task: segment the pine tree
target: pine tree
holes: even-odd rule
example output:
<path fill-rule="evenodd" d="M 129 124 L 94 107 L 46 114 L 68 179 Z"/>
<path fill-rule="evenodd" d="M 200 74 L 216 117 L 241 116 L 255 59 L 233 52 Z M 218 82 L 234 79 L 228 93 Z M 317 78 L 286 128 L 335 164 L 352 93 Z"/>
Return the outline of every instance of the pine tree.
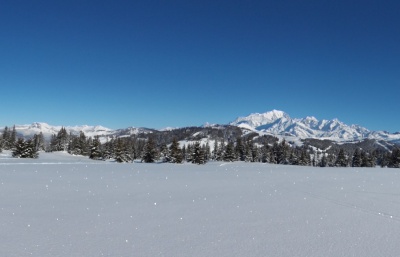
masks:
<path fill-rule="evenodd" d="M 98 136 L 97 135 L 93 141 L 90 151 L 90 155 L 89 158 L 92 159 L 97 160 L 101 160 L 103 159 L 101 149 L 101 144 Z"/>
<path fill-rule="evenodd" d="M 299 165 L 306 166 L 310 165 L 310 156 L 306 149 L 304 147 L 301 151 L 299 161 Z"/>
<path fill-rule="evenodd" d="M 170 158 L 169 149 L 165 143 L 162 143 L 160 147 L 160 158 L 161 162 L 170 162 L 169 156 Z"/>
<path fill-rule="evenodd" d="M 245 158 L 249 156 L 249 151 L 245 151 L 247 150 L 243 143 L 241 136 L 236 139 L 235 152 L 236 157 L 237 155 L 238 160 L 243 161 L 250 161 Z"/>
<path fill-rule="evenodd" d="M 16 139 L 17 135 L 15 126 L 14 124 L 12 131 L 8 140 L 8 141 L 10 145 L 10 146 L 14 146 L 15 142 L 16 144 L 17 137 Z"/>
<path fill-rule="evenodd" d="M 25 142 L 25 157 L 23 158 L 38 158 L 38 152 L 36 148 L 32 139 L 30 139 Z"/>
<path fill-rule="evenodd" d="M 292 165 L 299 165 L 299 159 L 295 150 L 296 149 L 292 149 L 290 153 L 289 159 L 289 163 Z"/>
<path fill-rule="evenodd" d="M 18 158 L 24 158 L 21 156 L 23 156 L 25 149 L 25 143 L 23 139 L 21 138 L 19 138 L 15 144 L 12 154 L 13 157 Z"/>
<path fill-rule="evenodd" d="M 5 150 L 9 150 L 11 147 L 10 143 L 9 142 L 10 134 L 9 130 L 7 126 L 5 126 L 2 136 L 2 145 Z"/>
<path fill-rule="evenodd" d="M 126 153 L 126 146 L 122 139 L 121 138 L 117 138 L 119 139 L 115 140 L 114 153 L 115 151 L 115 157 L 114 157 L 116 162 L 120 163 L 125 162 L 129 162 L 130 160 Z"/>
<path fill-rule="evenodd" d="M 322 167 L 326 167 L 328 166 L 328 162 L 325 151 L 323 154 L 322 152 L 322 157 L 320 163 L 320 165 L 318 166 Z"/>
<path fill-rule="evenodd" d="M 205 154 L 200 144 L 200 142 L 196 142 L 194 145 L 192 156 L 192 163 L 195 164 L 205 164 Z"/>
<path fill-rule="evenodd" d="M 400 168 L 400 149 L 398 148 L 394 148 L 390 157 L 388 167 L 393 168 Z"/>
<path fill-rule="evenodd" d="M 144 152 L 142 157 L 142 161 L 143 161 L 146 163 L 152 163 L 156 161 L 157 155 L 157 151 L 155 143 L 153 138 L 151 137 L 149 137 L 144 147 Z"/>
<path fill-rule="evenodd" d="M 80 131 L 79 137 L 77 142 L 78 144 L 78 146 L 77 146 L 79 150 L 81 155 L 87 156 L 89 152 L 88 147 L 89 147 L 86 136 L 83 131 Z"/>
<path fill-rule="evenodd" d="M 252 150 L 253 146 L 252 141 L 248 140 L 245 145 L 244 148 L 244 161 L 248 162 L 252 162 Z"/>
<path fill-rule="evenodd" d="M 193 155 L 192 157 L 193 150 L 193 147 L 195 147 L 190 144 L 188 144 L 185 151 L 186 155 L 185 153 L 185 158 L 187 162 L 192 162 Z"/>
<path fill-rule="evenodd" d="M 270 154 L 270 148 L 267 142 L 265 142 L 261 149 L 261 161 L 264 163 L 270 162 L 271 157 Z"/>
<path fill-rule="evenodd" d="M 358 148 L 356 148 L 353 155 L 352 162 L 352 167 L 361 167 L 361 156 L 360 152 Z"/>
<path fill-rule="evenodd" d="M 225 151 L 225 147 L 226 149 L 224 141 L 222 141 L 217 148 L 216 153 L 216 158 L 215 160 L 219 161 L 223 161 L 224 159 Z"/>
<path fill-rule="evenodd" d="M 218 141 L 219 140 L 215 139 L 212 153 L 212 159 L 215 160 L 217 159 Z"/>
<path fill-rule="evenodd" d="M 110 159 L 114 157 L 114 146 L 113 148 L 114 142 L 113 144 L 113 139 L 111 139 L 111 141 L 107 141 L 103 146 L 104 149 L 103 154 L 103 159 L 106 160 Z M 108 138 L 106 139 L 108 140 Z"/>
<path fill-rule="evenodd" d="M 205 160 L 206 162 L 210 160 L 211 158 L 211 152 L 210 147 L 208 139 L 205 145 L 203 150 L 205 155 Z"/>
<path fill-rule="evenodd" d="M 176 138 L 174 138 L 171 145 L 169 149 L 169 162 L 174 163 L 182 163 L 183 158 L 182 156 L 182 152 L 179 146 L 179 144 Z"/>
<path fill-rule="evenodd" d="M 255 145 L 253 144 L 251 152 L 252 159 L 250 160 L 253 162 L 259 162 L 260 160 L 260 153 L 259 148 Z"/>
<path fill-rule="evenodd" d="M 16 142 L 14 148 L 13 153 L 12 151 L 12 156 L 16 158 L 36 158 L 38 157 L 38 153 L 36 149 L 32 140 L 30 139 L 26 141 L 22 138 L 19 138 Z"/>
<path fill-rule="evenodd" d="M 235 156 L 233 143 L 231 142 L 229 142 L 226 147 L 223 159 L 224 161 L 231 162 L 235 161 L 236 157 Z"/>
<path fill-rule="evenodd" d="M 347 159 L 346 157 L 343 149 L 340 149 L 335 163 L 335 166 L 340 167 L 347 167 Z"/>
<path fill-rule="evenodd" d="M 45 149 L 44 143 L 45 143 L 44 137 L 41 131 L 39 134 L 35 134 L 33 138 L 33 143 L 35 147 L 36 151 L 44 151 Z"/>

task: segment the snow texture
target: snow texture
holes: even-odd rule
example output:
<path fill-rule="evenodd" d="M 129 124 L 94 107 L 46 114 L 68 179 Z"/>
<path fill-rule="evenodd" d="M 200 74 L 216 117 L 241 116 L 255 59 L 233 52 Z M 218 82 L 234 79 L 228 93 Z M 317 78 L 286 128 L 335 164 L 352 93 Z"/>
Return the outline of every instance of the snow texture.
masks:
<path fill-rule="evenodd" d="M 76 256 L 183 256 L 308 256 L 330 256 L 334 257 L 347 256 L 398 256 L 400 249 L 400 170 L 375 168 L 319 168 L 236 162 L 232 163 L 212 162 L 205 165 L 181 164 L 151 164 L 137 163 L 121 164 L 90 160 L 84 157 L 72 156 L 62 153 L 41 153 L 39 159 L 13 159 L 5 152 L 0 155 L 0 233 L 1 241 L 0 256 Z"/>

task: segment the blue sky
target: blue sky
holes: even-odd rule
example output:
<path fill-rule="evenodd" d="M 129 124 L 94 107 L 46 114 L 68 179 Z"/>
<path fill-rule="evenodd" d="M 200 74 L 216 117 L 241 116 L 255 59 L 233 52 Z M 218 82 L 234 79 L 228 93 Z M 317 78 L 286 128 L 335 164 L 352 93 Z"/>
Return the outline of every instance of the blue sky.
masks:
<path fill-rule="evenodd" d="M 276 109 L 285 111 L 292 117 L 314 116 L 319 119 L 338 119 L 348 124 L 358 124 L 372 130 L 400 131 L 400 26 L 400 1 L 324 1 L 196 1 L 87 1 L 83 0 L 55 1 L 8 0 L 0 2 L 0 126 L 44 122 L 54 125 L 101 125 L 112 128 L 121 128 L 131 126 L 156 128 L 201 125 L 205 123 L 227 123 L 239 116 Z"/>

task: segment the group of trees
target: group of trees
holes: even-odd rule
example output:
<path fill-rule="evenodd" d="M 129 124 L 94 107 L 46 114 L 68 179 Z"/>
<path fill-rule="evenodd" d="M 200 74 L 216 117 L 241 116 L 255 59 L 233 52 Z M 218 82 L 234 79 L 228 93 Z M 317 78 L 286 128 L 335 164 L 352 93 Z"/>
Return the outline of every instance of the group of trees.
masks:
<path fill-rule="evenodd" d="M 15 144 L 15 146 L 13 149 L 12 156 L 16 158 L 37 158 L 38 156 L 38 151 L 35 146 L 34 143 L 35 142 L 31 139 L 25 141 L 23 138 L 19 138 Z"/>
<path fill-rule="evenodd" d="M 61 128 L 59 132 L 53 135 L 47 145 L 42 134 L 38 134 L 27 140 L 18 138 L 14 127 L 10 130 L 6 126 L 0 140 L 0 149 L 13 150 L 13 156 L 21 158 L 36 158 L 39 151 L 66 151 L 71 154 L 87 156 L 92 159 L 101 160 L 113 159 L 117 162 L 131 162 L 138 159 L 145 163 L 160 162 L 178 163 L 187 162 L 198 164 L 203 164 L 211 160 L 228 162 L 239 161 L 326 167 L 374 167 L 378 165 L 385 167 L 400 167 L 400 149 L 395 147 L 390 151 L 384 151 L 371 147 L 372 142 L 364 142 L 363 148 L 353 144 L 347 147 L 340 145 L 334 145 L 330 142 L 307 140 L 300 148 L 291 142 L 281 141 L 274 137 L 260 137 L 250 134 L 242 136 L 236 128 L 218 129 L 205 128 L 205 132 L 198 128 L 189 128 L 172 131 L 171 133 L 165 132 L 129 136 L 111 137 L 105 142 L 101 143 L 99 137 L 89 138 L 82 132 L 77 135 L 67 132 L 66 128 Z M 209 145 L 208 141 L 200 144 L 201 138 L 212 136 L 213 148 Z M 181 147 L 178 140 L 183 141 L 185 137 L 189 137 L 190 141 L 186 141 Z M 194 132 L 194 136 L 187 136 Z"/>
<path fill-rule="evenodd" d="M 0 149 L 10 150 L 11 149 L 14 147 L 15 143 L 17 140 L 17 135 L 16 131 L 15 126 L 11 130 L 6 126 L 0 139 Z"/>
<path fill-rule="evenodd" d="M 42 134 L 35 135 L 32 139 L 26 140 L 22 138 L 17 139 L 17 135 L 16 130 L 14 125 L 11 131 L 8 127 L 5 127 L 3 133 L 0 138 L 0 153 L 3 149 L 8 150 L 12 150 L 12 156 L 16 158 L 38 158 L 38 151 L 44 150 L 44 139 Z"/>

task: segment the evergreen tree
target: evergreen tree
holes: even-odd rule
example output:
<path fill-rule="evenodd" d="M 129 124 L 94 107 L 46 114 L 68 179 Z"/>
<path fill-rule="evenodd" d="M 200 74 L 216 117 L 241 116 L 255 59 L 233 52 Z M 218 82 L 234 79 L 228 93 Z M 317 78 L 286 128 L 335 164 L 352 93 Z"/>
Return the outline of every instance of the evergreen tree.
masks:
<path fill-rule="evenodd" d="M 38 157 L 38 153 L 36 149 L 32 140 L 30 139 L 26 141 L 22 138 L 20 138 L 16 141 L 12 154 L 12 156 L 16 158 L 36 158 Z"/>
<path fill-rule="evenodd" d="M 25 143 L 23 139 L 21 138 L 19 138 L 15 144 L 12 154 L 13 157 L 18 158 L 23 158 L 23 155 L 25 151 Z"/>
<path fill-rule="evenodd" d="M 215 160 L 216 160 L 217 154 L 218 145 L 218 141 L 219 140 L 215 139 L 212 153 L 212 159 Z"/>
<path fill-rule="evenodd" d="M 328 161 L 326 155 L 326 153 L 322 153 L 322 157 L 320 163 L 320 165 L 318 166 L 323 167 L 327 167 L 328 165 Z"/>
<path fill-rule="evenodd" d="M 388 167 L 393 168 L 400 168 L 400 149 L 398 148 L 394 148 L 390 157 Z"/>
<path fill-rule="evenodd" d="M 239 136 L 236 140 L 235 150 L 235 154 L 237 157 L 239 161 L 246 161 L 246 157 L 249 156 L 245 154 L 249 152 L 250 151 L 246 152 L 246 149 L 242 141 L 242 138 L 240 137 Z"/>
<path fill-rule="evenodd" d="M 5 126 L 2 136 L 2 146 L 5 150 L 9 150 L 11 147 L 9 140 L 10 138 L 10 134 L 9 130 L 7 126 Z"/>
<path fill-rule="evenodd" d="M 181 161 L 186 161 L 187 151 L 186 152 L 186 147 L 187 146 L 183 145 L 182 150 L 182 158 L 183 160 Z"/>
<path fill-rule="evenodd" d="M 231 162 L 235 161 L 236 157 L 235 156 L 233 143 L 231 142 L 229 142 L 226 147 L 223 159 L 224 161 Z"/>
<path fill-rule="evenodd" d="M 206 163 L 208 161 L 212 158 L 211 156 L 211 152 L 210 147 L 208 139 L 204 147 L 203 151 L 204 151 L 205 159 Z"/>
<path fill-rule="evenodd" d="M 90 145 L 89 146 L 88 141 L 86 137 L 86 136 L 83 131 L 80 131 L 79 137 L 78 140 L 78 146 L 77 146 L 81 155 L 87 156 L 89 154 L 89 150 L 88 149 Z"/>
<path fill-rule="evenodd" d="M 270 148 L 267 142 L 266 141 L 261 149 L 261 161 L 264 163 L 270 162 L 271 158 L 270 152 Z"/>
<path fill-rule="evenodd" d="M 179 144 L 176 138 L 174 138 L 171 145 L 169 149 L 169 162 L 174 163 L 182 163 L 183 158 L 182 156 L 182 152 L 179 146 Z"/>
<path fill-rule="evenodd" d="M 226 149 L 225 144 L 223 140 L 218 146 L 216 152 L 216 156 L 215 160 L 219 161 L 223 161 L 224 159 L 225 151 L 225 147 Z"/>
<path fill-rule="evenodd" d="M 244 161 L 248 162 L 252 162 L 253 160 L 252 152 L 253 148 L 253 142 L 250 140 L 249 140 L 245 143 L 244 150 Z"/>
<path fill-rule="evenodd" d="M 306 166 L 310 165 L 310 156 L 305 148 L 304 147 L 301 151 L 299 161 L 299 165 Z"/>
<path fill-rule="evenodd" d="M 299 159 L 295 150 L 293 148 L 290 153 L 289 159 L 289 163 L 292 165 L 299 165 Z"/>
<path fill-rule="evenodd" d="M 188 144 L 185 151 L 186 155 L 185 153 L 185 158 L 187 162 L 192 162 L 193 155 L 192 157 L 193 150 L 193 147 L 195 147 L 190 144 Z"/>
<path fill-rule="evenodd" d="M 352 167 L 361 167 L 361 156 L 360 152 L 358 148 L 356 148 L 353 155 L 352 162 Z"/>
<path fill-rule="evenodd" d="M 204 150 L 202 148 L 199 141 L 194 144 L 192 156 L 192 163 L 195 164 L 204 164 L 206 163 Z"/>
<path fill-rule="evenodd" d="M 114 153 L 115 151 L 115 157 L 114 157 L 116 162 L 120 163 L 125 162 L 129 162 L 130 160 L 129 156 L 127 156 L 126 146 L 122 139 L 121 138 L 117 138 L 119 139 L 115 140 Z"/>
<path fill-rule="evenodd" d="M 98 136 L 97 135 L 93 141 L 90 151 L 90 155 L 89 158 L 92 159 L 97 160 L 101 160 L 103 159 L 101 149 L 101 144 Z"/>
<path fill-rule="evenodd" d="M 143 161 L 146 163 L 152 163 L 156 161 L 157 157 L 157 151 L 155 143 L 153 138 L 151 137 L 150 136 L 144 147 L 144 152 L 142 157 L 142 161 Z"/>
<path fill-rule="evenodd" d="M 14 124 L 12 131 L 8 140 L 10 145 L 13 146 L 15 145 L 17 138 L 16 139 L 17 135 L 15 126 Z"/>
<path fill-rule="evenodd" d="M 44 137 L 41 131 L 39 134 L 35 134 L 33 138 L 33 143 L 36 150 L 37 151 L 44 151 L 45 149 L 45 145 L 44 147 L 45 142 Z"/>
<path fill-rule="evenodd" d="M 260 160 L 260 153 L 259 148 L 255 145 L 254 145 L 252 141 L 251 157 L 252 155 L 251 162 L 259 162 Z"/>
<path fill-rule="evenodd" d="M 347 159 L 346 157 L 343 149 L 340 149 L 335 163 L 335 166 L 340 167 L 347 167 Z"/>
<path fill-rule="evenodd" d="M 114 149 L 113 144 L 114 146 L 113 139 L 110 140 L 112 141 L 107 141 L 104 145 L 103 158 L 104 160 L 108 160 L 109 159 L 114 158 Z M 108 140 L 108 138 L 106 139 Z"/>
<path fill-rule="evenodd" d="M 59 132 L 55 135 L 52 136 L 50 144 L 50 150 L 53 151 L 66 151 L 68 150 L 69 140 L 69 136 L 65 128 L 63 127 L 62 127 Z"/>
<path fill-rule="evenodd" d="M 162 143 L 160 147 L 160 156 L 161 162 L 170 162 L 169 156 L 170 158 L 169 149 L 165 143 Z"/>

